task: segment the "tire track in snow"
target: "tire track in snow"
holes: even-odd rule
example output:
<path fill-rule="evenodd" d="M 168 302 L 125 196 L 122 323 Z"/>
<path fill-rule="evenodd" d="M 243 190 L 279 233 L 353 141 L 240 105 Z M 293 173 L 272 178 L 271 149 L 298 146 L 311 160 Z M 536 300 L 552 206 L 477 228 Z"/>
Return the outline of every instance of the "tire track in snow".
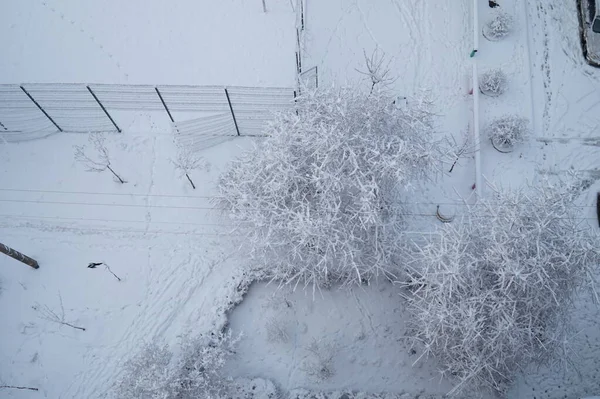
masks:
<path fill-rule="evenodd" d="M 88 365 L 85 372 L 79 376 L 78 389 L 69 397 L 94 397 L 101 392 L 107 393 L 116 379 L 121 368 L 121 361 L 126 359 L 106 359 L 107 349 L 111 349 L 115 353 L 131 354 L 136 352 L 142 342 L 161 341 L 168 329 L 180 315 L 180 311 L 194 296 L 212 270 L 208 267 L 199 267 L 207 264 L 189 251 L 184 258 L 176 258 L 176 251 L 172 250 L 166 259 L 176 259 L 158 271 L 152 278 L 142 301 L 138 303 L 139 309 L 122 335 L 114 339 L 115 343 L 107 348 L 95 348 L 84 356 L 84 363 Z M 105 316 L 110 317 L 110 311 Z"/>

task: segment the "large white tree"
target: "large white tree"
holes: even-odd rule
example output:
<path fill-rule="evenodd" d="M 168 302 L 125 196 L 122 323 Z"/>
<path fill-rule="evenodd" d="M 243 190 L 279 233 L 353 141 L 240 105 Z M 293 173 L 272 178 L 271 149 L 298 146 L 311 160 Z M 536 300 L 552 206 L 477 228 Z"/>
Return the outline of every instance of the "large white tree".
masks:
<path fill-rule="evenodd" d="M 434 126 L 426 100 L 412 99 L 405 107 L 395 107 L 392 99 L 379 90 L 366 93 L 350 89 L 321 89 L 298 98 L 295 111 L 278 116 L 267 131 L 268 137 L 232 164 L 229 170 L 220 178 L 219 187 L 223 205 L 234 219 L 249 232 L 250 254 L 268 276 L 286 283 L 325 286 L 334 283 L 350 284 L 364 282 L 379 274 L 395 275 L 399 248 L 399 235 L 404 225 L 402 194 L 416 182 L 427 178 L 439 164 L 443 147 L 433 138 Z"/>
<path fill-rule="evenodd" d="M 576 189 L 560 189 L 545 183 L 530 191 L 502 192 L 471 207 L 463 220 L 441 225 L 436 233 L 416 245 L 417 250 L 408 269 L 407 300 L 413 317 L 414 331 L 424 350 L 423 355 L 436 357 L 442 362 L 444 372 L 459 379 L 459 388 L 476 385 L 502 391 L 520 369 L 533 362 L 542 362 L 558 354 L 568 346 L 568 313 L 574 294 L 586 282 L 590 282 L 600 262 L 599 241 L 576 214 L 577 208 L 573 203 Z"/>

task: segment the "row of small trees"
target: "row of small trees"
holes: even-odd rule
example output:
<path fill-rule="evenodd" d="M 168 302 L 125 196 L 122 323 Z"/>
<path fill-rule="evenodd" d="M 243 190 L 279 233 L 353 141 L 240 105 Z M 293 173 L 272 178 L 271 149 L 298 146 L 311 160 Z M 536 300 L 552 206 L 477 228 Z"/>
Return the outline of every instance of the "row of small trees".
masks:
<path fill-rule="evenodd" d="M 121 184 L 127 183 L 122 176 L 113 169 L 112 160 L 109 150 L 105 143 L 105 136 L 100 133 L 91 133 L 88 138 L 88 145 L 82 145 L 74 146 L 74 157 L 76 161 L 81 164 L 90 172 L 99 172 L 110 171 L 116 181 Z M 191 177 L 192 170 L 203 169 L 207 168 L 207 163 L 202 157 L 186 148 L 178 148 L 176 159 L 170 160 L 182 177 L 185 177 L 194 190 L 196 187 Z"/>

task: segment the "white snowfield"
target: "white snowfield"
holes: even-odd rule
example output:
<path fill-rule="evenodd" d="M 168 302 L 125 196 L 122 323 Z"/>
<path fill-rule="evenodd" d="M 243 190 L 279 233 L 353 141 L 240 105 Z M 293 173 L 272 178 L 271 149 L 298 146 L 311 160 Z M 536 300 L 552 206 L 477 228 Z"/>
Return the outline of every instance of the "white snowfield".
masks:
<path fill-rule="evenodd" d="M 134 111 L 114 113 L 123 133 L 105 134 L 112 167 L 127 183 L 121 184 L 107 171 L 90 173 L 74 159 L 74 145 L 88 145 L 87 134 L 55 134 L 40 140 L 4 143 L 0 124 L 0 241 L 38 260 L 38 271 L 5 256 L 0 256 L 0 386 L 35 387 L 38 391 L 0 387 L 0 398 L 110 398 L 124 362 L 147 342 L 157 341 L 177 345 L 181 336 L 211 332 L 229 322 L 234 333 L 245 333 L 238 350 L 224 368 L 229 377 L 268 378 L 292 398 L 308 398 L 323 390 L 322 398 L 351 398 L 350 391 L 366 392 L 355 398 L 438 398 L 451 389 L 451 381 L 439 378 L 433 358 L 418 362 L 408 343 L 395 339 L 406 332 L 402 301 L 388 283 L 347 292 L 282 292 L 272 297 L 275 287 L 256 283 L 238 307 L 250 279 L 244 272 L 248 255 L 238 251 L 241 234 L 214 206 L 216 179 L 230 160 L 251 144 L 252 138 L 239 138 L 201 151 L 206 165 L 191 172 L 196 190 L 171 162 L 178 156 L 167 114 Z M 422 212 L 411 221 L 415 230 L 437 224 L 435 203 L 448 215 L 462 212 L 459 196 L 474 202 L 478 180 L 507 188 L 533 184 L 543 177 L 578 175 L 590 183 L 580 200 L 582 222 L 597 227 L 595 199 L 600 187 L 600 71 L 587 65 L 581 55 L 575 0 L 497 0 L 503 10 L 515 17 L 515 28 L 504 41 L 490 42 L 481 36 L 475 57 L 468 57 L 473 49 L 473 0 L 303 0 L 305 30 L 299 35 L 303 69 L 318 66 L 319 86 L 357 84 L 369 88 L 364 58 L 378 49 L 390 63 L 390 90 L 407 101 L 425 91 L 434 101 L 439 118 L 439 135 L 451 137 L 459 146 L 474 132 L 473 64 L 480 73 L 499 67 L 507 74 L 508 90 L 499 97 L 478 96 L 481 135 L 480 164 L 476 166 L 472 147 L 451 171 L 423 189 L 416 198 Z M 0 1 L 0 83 L 60 82 L 293 87 L 296 82 L 295 56 L 298 1 L 266 0 L 266 14 L 260 0 L 103 1 L 53 0 Z M 573 364 L 565 371 L 553 366 L 525 371 L 508 394 L 511 399 L 578 398 L 600 394 L 600 312 L 589 297 L 581 297 L 576 304 Z M 530 137 L 510 154 L 496 152 L 485 134 L 488 123 L 510 112 L 529 119 Z M 321 381 L 309 372 L 315 342 L 324 357 L 331 353 L 332 377 Z M 487 1 L 479 1 L 478 30 L 491 16 Z M 90 262 L 106 264 L 88 269 Z"/>

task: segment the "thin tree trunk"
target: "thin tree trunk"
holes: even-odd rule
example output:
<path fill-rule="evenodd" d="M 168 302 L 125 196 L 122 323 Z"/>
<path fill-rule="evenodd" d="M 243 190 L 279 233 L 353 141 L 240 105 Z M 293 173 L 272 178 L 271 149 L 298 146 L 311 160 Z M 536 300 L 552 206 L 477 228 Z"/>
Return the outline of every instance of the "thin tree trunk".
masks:
<path fill-rule="evenodd" d="M 197 189 L 196 188 L 193 182 L 187 173 L 185 174 L 187 175 L 185 175 L 193 188 L 193 189 Z"/>
<path fill-rule="evenodd" d="M 266 14 L 267 13 L 266 0 L 262 0 L 263 10 Z"/>
<path fill-rule="evenodd" d="M 108 271 L 119 281 L 121 281 L 121 279 L 113 272 L 112 271 L 109 266 L 106 263 L 104 264 Z"/>
<path fill-rule="evenodd" d="M 107 167 L 120 182 L 122 184 L 126 183 L 125 182 L 110 166 L 111 165 L 107 165 Z"/>
<path fill-rule="evenodd" d="M 30 390 L 35 391 L 39 391 L 39 389 L 38 388 L 30 387 L 18 386 L 4 385 L 0 385 L 0 389 L 4 388 L 11 389 Z"/>
<path fill-rule="evenodd" d="M 62 324 L 63 324 L 72 328 L 77 329 L 84 331 L 86 331 L 86 329 L 82 327 L 79 327 L 63 321 Z"/>

